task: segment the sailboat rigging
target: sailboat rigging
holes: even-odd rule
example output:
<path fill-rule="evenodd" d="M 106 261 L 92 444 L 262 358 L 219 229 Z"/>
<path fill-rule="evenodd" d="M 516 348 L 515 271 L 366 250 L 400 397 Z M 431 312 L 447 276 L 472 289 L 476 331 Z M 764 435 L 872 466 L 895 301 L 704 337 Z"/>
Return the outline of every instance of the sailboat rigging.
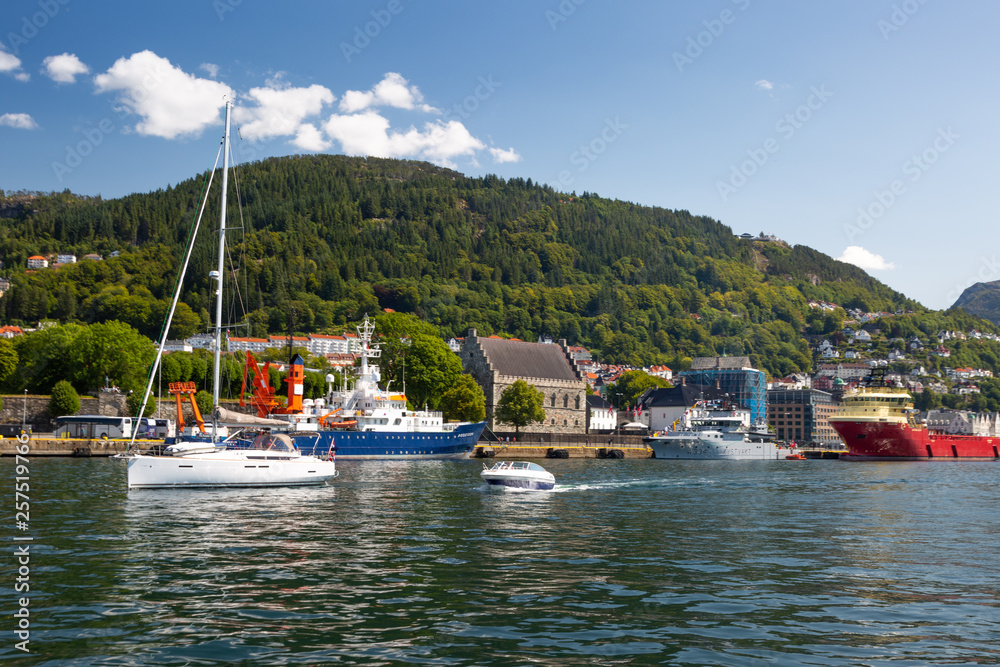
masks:
<path fill-rule="evenodd" d="M 287 424 L 274 420 L 261 420 L 248 415 L 234 415 L 220 407 L 223 294 L 230 136 L 231 101 L 227 100 L 224 133 L 221 150 L 223 157 L 217 269 L 208 274 L 216 282 L 216 297 L 212 385 L 213 407 L 209 438 L 184 436 L 157 451 L 138 451 L 134 437 L 128 452 L 122 456 L 127 462 L 128 488 L 262 487 L 319 484 L 332 480 L 337 475 L 333 456 L 322 458 L 301 453 L 288 435 L 262 429 Z M 201 218 L 208 198 L 215 167 L 213 171 L 184 262 L 139 413 L 143 414 L 161 358 Z M 232 436 L 222 423 L 223 418 L 239 428 Z M 260 430 L 255 434 L 247 433 L 250 428 Z"/>

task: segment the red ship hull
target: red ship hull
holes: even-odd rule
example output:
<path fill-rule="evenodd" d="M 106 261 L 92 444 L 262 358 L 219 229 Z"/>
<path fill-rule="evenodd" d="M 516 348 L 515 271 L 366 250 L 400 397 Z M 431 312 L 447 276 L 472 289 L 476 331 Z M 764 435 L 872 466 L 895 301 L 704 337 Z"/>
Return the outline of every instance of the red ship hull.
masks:
<path fill-rule="evenodd" d="M 840 457 L 850 460 L 992 460 L 1000 458 L 1000 437 L 993 437 L 931 433 L 925 428 L 917 428 L 901 423 L 866 421 L 836 421 L 831 419 L 831 424 L 846 444 L 849 453 Z"/>

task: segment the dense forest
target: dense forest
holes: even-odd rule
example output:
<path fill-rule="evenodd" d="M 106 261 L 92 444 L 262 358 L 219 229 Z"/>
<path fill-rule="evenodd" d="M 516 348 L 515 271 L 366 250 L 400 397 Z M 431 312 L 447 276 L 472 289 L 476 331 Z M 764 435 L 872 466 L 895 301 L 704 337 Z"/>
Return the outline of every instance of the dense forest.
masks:
<path fill-rule="evenodd" d="M 772 376 L 812 370 L 816 361 L 807 339 L 836 334 L 843 326 L 846 312 L 809 308 L 810 298 L 850 308 L 901 314 L 882 320 L 887 333 L 930 335 L 941 329 L 997 331 L 995 326 L 961 311 L 931 312 L 856 268 L 803 246 L 740 239 L 722 223 L 684 211 L 648 207 L 589 194 L 565 194 L 525 179 L 473 178 L 430 164 L 399 160 L 316 155 L 272 159 L 240 166 L 230 182 L 229 224 L 236 289 L 226 323 L 234 335 L 334 332 L 384 308 L 415 315 L 445 336 L 463 336 L 468 329 L 531 340 L 543 334 L 589 348 L 602 361 L 636 365 L 662 363 L 683 369 L 694 355 L 746 355 Z M 0 198 L 0 257 L 11 286 L 0 300 L 0 321 L 32 325 L 46 319 L 85 325 L 119 320 L 151 339 L 158 338 L 208 173 L 166 189 L 109 200 L 58 193 L 8 193 Z M 172 334 L 176 338 L 208 329 L 213 297 L 208 276 L 216 262 L 218 202 L 209 200 Z M 80 261 L 53 269 L 25 272 L 28 256 L 73 253 Z M 102 262 L 82 259 L 90 252 L 102 255 Z"/>

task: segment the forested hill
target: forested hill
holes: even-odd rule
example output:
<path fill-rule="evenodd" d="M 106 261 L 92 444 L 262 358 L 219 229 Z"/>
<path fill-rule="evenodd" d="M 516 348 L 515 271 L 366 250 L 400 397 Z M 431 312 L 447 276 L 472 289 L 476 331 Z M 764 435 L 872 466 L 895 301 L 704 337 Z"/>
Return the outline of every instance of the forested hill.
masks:
<path fill-rule="evenodd" d="M 739 239 L 722 223 L 684 211 L 647 207 L 588 194 L 568 195 L 523 179 L 473 178 L 425 163 L 320 155 L 272 159 L 241 166 L 230 182 L 230 225 L 241 228 L 245 248 L 240 291 L 255 336 L 287 332 L 291 311 L 297 333 L 330 332 L 382 308 L 413 313 L 438 327 L 443 336 L 462 336 L 472 326 L 483 335 L 498 334 L 533 340 L 544 334 L 590 348 L 602 361 L 683 367 L 688 357 L 714 354 L 747 355 L 773 375 L 809 370 L 814 362 L 805 337 L 831 334 L 843 326 L 844 312 L 809 308 L 809 298 L 867 311 L 915 311 L 892 325 L 902 335 L 922 328 L 960 328 L 953 314 L 931 313 L 859 270 L 806 247 Z M 155 339 L 172 291 L 183 248 L 207 178 L 206 174 L 163 190 L 108 201 L 63 194 L 20 193 L 0 198 L 0 259 L 13 286 L 0 301 L 4 323 L 33 323 L 45 318 L 90 323 L 119 318 Z M 216 261 L 214 229 L 218 206 L 210 202 L 199 246 L 192 261 L 175 332 L 178 337 L 207 328 L 211 297 L 208 276 Z M 79 263 L 31 273 L 23 271 L 28 256 L 75 253 Z M 103 255 L 104 261 L 84 261 L 89 252 Z"/>
<path fill-rule="evenodd" d="M 1000 323 L 1000 281 L 976 283 L 965 289 L 955 303 L 953 307 L 962 309 L 976 316 L 981 317 L 995 323 Z"/>

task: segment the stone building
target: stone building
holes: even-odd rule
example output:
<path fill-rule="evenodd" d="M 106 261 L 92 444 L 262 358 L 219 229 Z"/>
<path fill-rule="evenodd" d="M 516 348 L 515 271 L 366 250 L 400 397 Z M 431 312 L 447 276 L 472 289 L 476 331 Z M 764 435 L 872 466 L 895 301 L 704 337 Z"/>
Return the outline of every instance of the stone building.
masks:
<path fill-rule="evenodd" d="M 463 341 L 459 354 L 465 371 L 473 377 L 484 391 L 487 424 L 490 430 L 498 430 L 493 417 L 494 409 L 505 389 L 520 379 L 540 390 L 545 396 L 543 405 L 546 415 L 545 423 L 534 423 L 523 429 L 524 434 L 533 432 L 585 434 L 587 421 L 586 384 L 571 358 L 565 340 L 560 340 L 558 345 L 528 342 L 491 337 L 482 339 L 473 328 Z M 500 430 L 508 430 L 509 425 L 499 424 Z"/>

